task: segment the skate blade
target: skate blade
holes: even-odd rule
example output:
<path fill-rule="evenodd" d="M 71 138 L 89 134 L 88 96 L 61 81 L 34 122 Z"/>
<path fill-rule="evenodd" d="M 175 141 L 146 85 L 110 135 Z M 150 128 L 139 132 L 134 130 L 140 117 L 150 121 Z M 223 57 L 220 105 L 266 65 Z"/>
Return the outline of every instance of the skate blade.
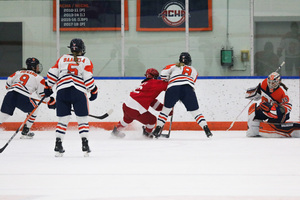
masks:
<path fill-rule="evenodd" d="M 63 157 L 63 153 L 57 152 L 55 153 L 55 157 Z"/>
<path fill-rule="evenodd" d="M 22 135 L 21 134 L 20 139 L 32 139 L 34 137 L 32 136 Z"/>
<path fill-rule="evenodd" d="M 89 152 L 84 152 L 84 157 L 89 157 Z"/>
<path fill-rule="evenodd" d="M 115 133 L 111 133 L 112 136 L 118 138 L 124 138 L 126 136 L 125 133 L 119 132 L 121 133 L 113 134 Z"/>

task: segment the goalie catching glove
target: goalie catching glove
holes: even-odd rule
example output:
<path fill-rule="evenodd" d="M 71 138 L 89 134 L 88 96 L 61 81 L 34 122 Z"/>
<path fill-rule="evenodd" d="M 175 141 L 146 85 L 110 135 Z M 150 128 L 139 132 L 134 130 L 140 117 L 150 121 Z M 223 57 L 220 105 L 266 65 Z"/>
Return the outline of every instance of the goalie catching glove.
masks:
<path fill-rule="evenodd" d="M 56 102 L 55 98 L 51 97 L 50 98 L 50 99 L 47 104 L 49 109 L 56 109 Z"/>
<path fill-rule="evenodd" d="M 93 90 L 91 90 L 91 95 L 89 99 L 91 101 L 95 100 L 97 97 L 98 93 L 98 89 L 96 85 L 95 86 Z"/>

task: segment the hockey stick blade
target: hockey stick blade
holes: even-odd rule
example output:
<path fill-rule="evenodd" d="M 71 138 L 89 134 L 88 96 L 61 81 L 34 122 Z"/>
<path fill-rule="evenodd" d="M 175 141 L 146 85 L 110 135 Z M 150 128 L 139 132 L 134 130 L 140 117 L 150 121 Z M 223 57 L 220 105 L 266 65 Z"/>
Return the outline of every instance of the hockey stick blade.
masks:
<path fill-rule="evenodd" d="M 96 118 L 97 119 L 104 119 L 108 117 L 113 111 L 111 108 L 108 112 L 100 116 L 90 115 L 88 116 Z"/>
<path fill-rule="evenodd" d="M 104 119 L 108 117 L 113 111 L 113 109 L 110 109 L 108 112 L 100 116 L 90 115 L 89 113 L 89 116 L 97 119 Z"/>
<path fill-rule="evenodd" d="M 174 112 L 172 116 L 171 116 L 169 128 L 168 134 L 161 134 L 160 136 L 162 137 L 169 138 L 170 136 L 172 124 Z"/>
<path fill-rule="evenodd" d="M 171 136 L 168 134 L 161 134 L 160 136 L 162 137 L 169 138 Z"/>

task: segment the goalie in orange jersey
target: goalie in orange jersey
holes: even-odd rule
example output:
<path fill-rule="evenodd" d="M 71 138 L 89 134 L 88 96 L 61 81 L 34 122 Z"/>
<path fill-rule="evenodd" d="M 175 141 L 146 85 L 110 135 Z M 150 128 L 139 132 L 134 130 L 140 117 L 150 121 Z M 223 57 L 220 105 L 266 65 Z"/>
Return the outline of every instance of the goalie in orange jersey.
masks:
<path fill-rule="evenodd" d="M 280 134 L 274 135 L 269 135 L 266 133 L 271 131 L 264 131 L 260 126 L 261 122 L 265 122 L 269 124 L 274 124 L 278 125 L 285 123 L 289 118 L 292 107 L 289 97 L 287 93 L 288 88 L 281 82 L 281 77 L 279 73 L 273 72 L 256 87 L 248 89 L 246 94 L 246 98 L 252 100 L 261 100 L 260 104 L 254 103 L 250 106 L 248 113 L 248 129 L 246 135 L 249 137 L 275 137 L 280 136 Z M 277 127 L 277 131 L 281 132 L 279 126 Z M 286 130 L 282 129 L 283 133 Z M 271 126 L 268 126 L 268 130 Z"/>

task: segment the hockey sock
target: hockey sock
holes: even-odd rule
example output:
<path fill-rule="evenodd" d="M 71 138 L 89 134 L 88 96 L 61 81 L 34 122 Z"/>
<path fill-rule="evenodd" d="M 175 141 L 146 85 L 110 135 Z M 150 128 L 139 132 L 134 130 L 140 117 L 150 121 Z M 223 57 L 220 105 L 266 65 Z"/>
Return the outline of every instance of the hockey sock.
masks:
<path fill-rule="evenodd" d="M 172 108 L 168 108 L 164 106 L 158 117 L 157 124 L 159 126 L 163 127 L 168 118 L 170 111 L 171 113 Z"/>
<path fill-rule="evenodd" d="M 196 121 L 202 128 L 206 125 L 207 125 L 206 119 L 204 117 L 200 112 L 199 109 L 198 109 L 194 111 L 190 111 L 190 112 Z"/>

